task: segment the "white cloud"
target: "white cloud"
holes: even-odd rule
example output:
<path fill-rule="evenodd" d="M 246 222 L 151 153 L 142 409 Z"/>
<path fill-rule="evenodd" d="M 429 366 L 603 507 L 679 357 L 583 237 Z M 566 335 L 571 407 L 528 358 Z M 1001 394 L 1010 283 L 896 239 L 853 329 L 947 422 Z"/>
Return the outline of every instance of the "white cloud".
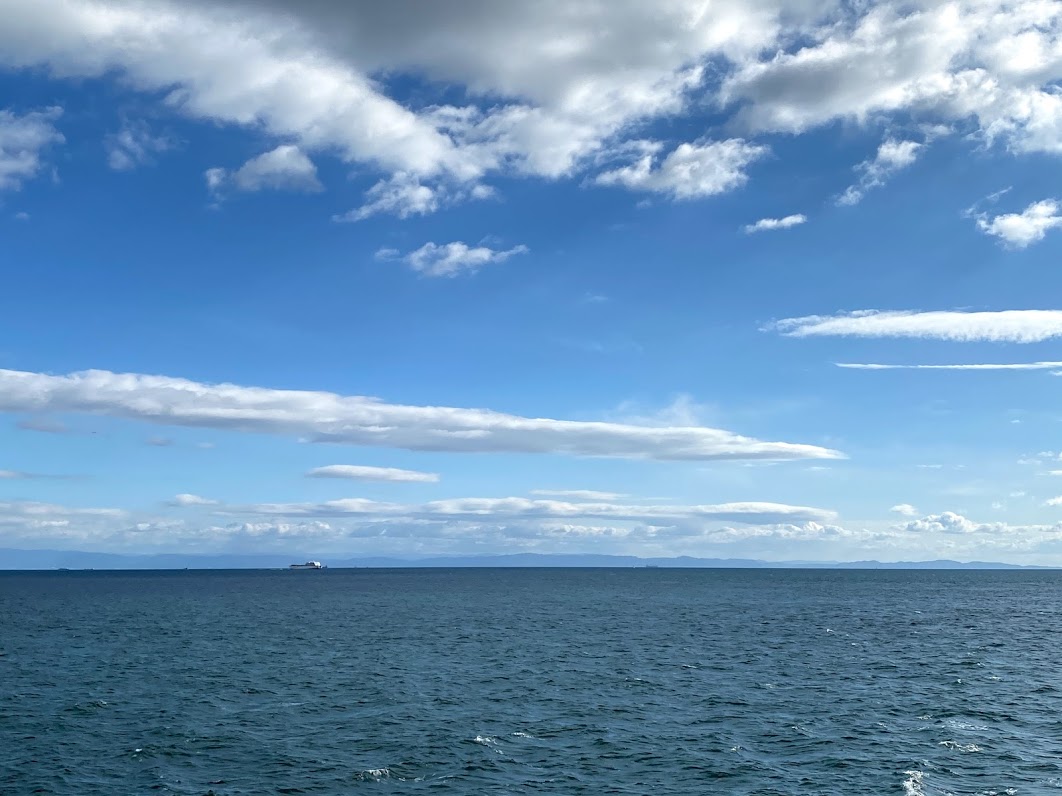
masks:
<path fill-rule="evenodd" d="M 435 9 L 424 6 L 267 2 L 250 5 L 234 0 L 209 4 L 154 0 L 134 4 L 93 0 L 9 0 L 0 42 L 3 63 L 13 67 L 47 66 L 58 76 L 93 77 L 114 72 L 128 86 L 150 93 L 162 92 L 168 105 L 194 118 L 254 128 L 308 151 L 330 151 L 349 162 L 370 164 L 386 174 L 466 184 L 491 171 L 558 177 L 570 175 L 632 126 L 653 118 L 680 112 L 704 80 L 704 61 L 721 57 L 743 58 L 774 39 L 779 8 L 755 8 L 730 0 L 702 8 L 688 0 L 673 0 L 650 8 L 640 4 L 476 4 Z M 413 72 L 437 84 L 458 84 L 477 105 L 410 108 L 387 96 L 389 77 Z"/>
<path fill-rule="evenodd" d="M 138 166 L 151 163 L 153 155 L 173 149 L 176 143 L 167 136 L 153 134 L 145 121 L 132 121 L 126 120 L 117 133 L 109 134 L 104 141 L 108 164 L 112 169 L 121 171 L 134 169 Z"/>
<path fill-rule="evenodd" d="M 171 438 L 159 436 L 152 436 L 145 440 L 145 443 L 150 446 L 157 447 L 169 447 L 174 445 L 174 440 Z"/>
<path fill-rule="evenodd" d="M 537 489 L 531 490 L 531 494 L 539 496 L 566 498 L 573 500 L 612 501 L 628 496 L 622 493 L 618 493 L 592 490 L 558 490 Z"/>
<path fill-rule="evenodd" d="M 748 178 L 744 168 L 768 152 L 767 147 L 750 143 L 741 139 L 714 141 L 701 139 L 692 143 L 682 143 L 660 161 L 657 157 L 663 146 L 658 142 L 646 142 L 644 154 L 632 164 L 599 174 L 595 181 L 601 185 L 618 185 L 631 189 L 665 194 L 676 200 L 685 200 L 709 196 L 732 190 L 745 184 Z"/>
<path fill-rule="evenodd" d="M 941 364 L 888 364 L 866 363 L 834 363 L 838 367 L 847 369 L 870 370 L 961 370 L 984 371 L 1007 370 L 1034 370 L 1057 369 L 1062 368 L 1062 362 L 1050 361 L 1045 362 L 1011 363 Z"/>
<path fill-rule="evenodd" d="M 460 241 L 444 244 L 426 243 L 418 249 L 401 256 L 396 250 L 388 248 L 380 249 L 376 254 L 377 260 L 400 259 L 413 270 L 425 276 L 434 277 L 454 277 L 475 272 L 485 265 L 504 262 L 515 255 L 527 253 L 529 249 L 522 244 L 507 250 L 495 250 L 485 246 L 471 247 Z"/>
<path fill-rule="evenodd" d="M 210 168 L 204 173 L 208 187 L 216 196 L 229 188 L 246 192 L 253 192 L 265 189 L 316 192 L 324 189 L 318 179 L 315 165 L 296 145 L 282 145 L 249 160 L 233 173 L 220 168 Z"/>
<path fill-rule="evenodd" d="M 303 436 L 318 441 L 422 450 L 548 453 L 669 460 L 754 459 L 777 460 L 843 457 L 839 452 L 813 445 L 762 441 L 707 427 L 649 427 L 617 423 L 528 418 L 480 409 L 398 405 L 363 396 L 344 396 L 333 393 L 205 384 L 182 379 L 96 370 L 61 376 L 0 369 L 0 412 L 73 412 L 138 420 L 166 425 Z"/>
<path fill-rule="evenodd" d="M 396 468 L 353 465 L 329 465 L 311 469 L 306 475 L 310 477 L 321 478 L 335 478 L 370 481 L 403 482 L 420 482 L 433 483 L 439 481 L 439 474 Z"/>
<path fill-rule="evenodd" d="M 917 516 L 919 512 L 915 507 L 910 504 L 899 504 L 890 508 L 890 512 L 896 513 L 905 516 Z"/>
<path fill-rule="evenodd" d="M 0 191 L 14 191 L 20 189 L 23 183 L 37 175 L 41 167 L 41 152 L 49 146 L 64 141 L 63 136 L 55 129 L 54 122 L 61 116 L 61 109 L 54 107 L 41 111 L 31 112 L 19 115 L 9 110 L 0 110 Z"/>
<path fill-rule="evenodd" d="M 1006 245 L 1013 248 L 1024 248 L 1043 239 L 1048 231 L 1062 225 L 1061 207 L 1057 201 L 1049 199 L 1033 203 L 1020 213 L 1003 214 L 992 217 L 982 214 L 977 217 L 977 227 L 987 234 L 997 237 Z"/>
<path fill-rule="evenodd" d="M 914 141 L 889 138 L 880 145 L 874 158 L 858 164 L 854 169 L 862 175 L 857 183 L 848 187 L 838 200 L 838 204 L 847 205 L 857 204 L 869 189 L 882 186 L 895 172 L 905 168 L 914 163 L 924 145 Z"/>
<path fill-rule="evenodd" d="M 14 214 L 13 217 L 16 221 L 26 222 L 30 220 L 30 213 L 23 211 L 19 211 Z"/>
<path fill-rule="evenodd" d="M 724 81 L 722 98 L 738 108 L 738 120 L 751 130 L 800 132 L 841 119 L 862 123 L 896 114 L 936 125 L 969 124 L 988 144 L 1000 139 L 1016 151 L 1061 152 L 1062 99 L 1052 87 L 1062 71 L 1058 33 L 1062 10 L 1057 4 L 1029 0 L 1014 3 L 968 0 L 960 2 L 909 4 L 890 2 L 851 6 L 849 12 L 833 13 L 832 19 L 803 38 L 807 43 L 789 50 L 765 50 L 765 59 L 742 62 Z"/>
<path fill-rule="evenodd" d="M 899 530 L 916 533 L 972 534 L 979 533 L 989 533 L 993 534 L 1006 532 L 1011 528 L 1003 523 L 978 523 L 954 512 L 947 511 L 939 514 L 931 515 L 896 526 Z"/>
<path fill-rule="evenodd" d="M 365 204 L 345 214 L 334 216 L 335 221 L 360 221 L 378 213 L 392 214 L 404 219 L 416 215 L 427 215 L 435 212 L 447 196 L 442 188 L 423 185 L 417 177 L 406 173 L 401 172 L 388 179 L 380 181 L 367 191 Z"/>
<path fill-rule="evenodd" d="M 963 342 L 978 341 L 1032 343 L 1062 336 L 1062 310 L 1021 310 L 969 312 L 965 311 L 932 311 L 928 312 L 864 310 L 830 316 L 809 316 L 784 319 L 768 326 L 764 330 L 775 330 L 792 337 L 831 336 L 924 338 Z"/>
<path fill-rule="evenodd" d="M 7 0 L 0 38 L 0 64 L 16 69 L 44 67 L 57 78 L 115 77 L 125 89 L 140 92 L 193 119 L 245 128 L 314 156 L 325 153 L 378 173 L 380 190 L 347 218 L 366 217 L 374 212 L 425 213 L 443 205 L 438 193 L 472 198 L 473 186 L 492 174 L 557 178 L 581 175 L 629 150 L 652 121 L 657 129 L 680 129 L 690 107 L 718 110 L 724 130 L 797 133 L 843 120 L 915 128 L 930 136 L 965 127 L 989 145 L 997 141 L 1014 151 L 1062 152 L 1062 96 L 1054 89 L 1062 75 L 1059 6 L 1043 0 L 957 0 L 945 3 L 758 2 L 681 0 L 593 2 L 554 0 L 532 3 L 292 3 L 288 0 L 194 2 L 190 0 Z M 742 184 L 745 163 L 723 162 L 701 142 L 663 145 L 633 166 L 607 171 L 604 181 L 681 198 L 710 195 Z M 406 101 L 395 87 L 410 73 L 429 85 L 454 87 L 462 105 Z M 399 177 L 410 190 L 396 190 Z"/>
<path fill-rule="evenodd" d="M 659 523 L 725 521 L 755 524 L 795 521 L 821 521 L 835 518 L 835 512 L 817 508 L 762 502 L 746 502 L 692 506 L 634 505 L 607 503 L 537 500 L 519 497 L 499 498 L 463 498 L 435 501 L 417 505 L 384 503 L 358 498 L 336 500 L 318 503 L 259 504 L 248 506 L 230 506 L 223 509 L 226 513 L 295 516 L 303 517 L 384 516 L 426 520 L 446 519 L 502 521 L 516 519 L 568 519 L 593 518 L 619 521 Z"/>
<path fill-rule="evenodd" d="M 205 498 L 194 494 L 184 493 L 176 495 L 168 504 L 175 507 L 213 506 L 218 504 L 220 501 Z"/>
<path fill-rule="evenodd" d="M 29 501 L 15 501 L 13 502 L 0 502 L 0 526 L 20 524 L 32 527 L 36 524 L 67 523 L 73 520 L 120 518 L 128 516 L 128 512 L 114 508 L 72 508 L 54 504 Z"/>
<path fill-rule="evenodd" d="M 795 214 L 779 218 L 763 218 L 752 224 L 747 225 L 743 228 L 746 234 L 752 234 L 757 232 L 789 228 L 806 223 L 807 217 L 803 214 Z"/>

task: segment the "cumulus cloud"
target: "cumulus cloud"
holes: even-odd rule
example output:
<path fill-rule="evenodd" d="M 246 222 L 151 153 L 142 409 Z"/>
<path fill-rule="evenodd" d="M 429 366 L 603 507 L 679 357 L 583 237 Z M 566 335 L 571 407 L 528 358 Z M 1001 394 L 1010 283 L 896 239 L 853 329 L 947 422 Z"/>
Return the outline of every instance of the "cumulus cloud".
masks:
<path fill-rule="evenodd" d="M 218 501 L 187 493 L 182 493 L 175 496 L 172 500 L 168 501 L 168 505 L 176 507 L 210 506 L 217 505 Z"/>
<path fill-rule="evenodd" d="M 831 316 L 811 316 L 783 319 L 765 327 L 765 331 L 774 330 L 791 337 L 834 336 L 922 338 L 962 342 L 986 341 L 997 342 L 1032 343 L 1062 336 L 1062 310 L 1019 310 L 971 312 L 963 311 L 893 311 L 863 310 Z"/>
<path fill-rule="evenodd" d="M 1013 151 L 1061 151 L 1062 99 L 1052 87 L 1062 71 L 1062 59 L 1058 59 L 1060 8 L 1054 4 L 1029 1 L 1013 3 L 968 1 L 937 4 L 908 4 L 889 2 L 854 6 L 814 32 L 801 47 L 766 52 L 764 58 L 743 62 L 724 80 L 721 97 L 737 109 L 738 119 L 749 130 L 797 133 L 838 120 L 863 121 L 901 113 L 933 125 L 969 124 L 988 144 L 1002 139 Z"/>
<path fill-rule="evenodd" d="M 588 490 L 558 490 L 536 489 L 531 491 L 531 494 L 539 496 L 566 498 L 573 500 L 608 501 L 616 500 L 628 496 L 622 493 L 617 493 L 604 491 Z"/>
<path fill-rule="evenodd" d="M 15 191 L 21 188 L 22 184 L 37 175 L 42 166 L 41 159 L 42 152 L 49 146 L 64 141 L 63 136 L 56 130 L 54 123 L 61 115 L 61 109 L 55 107 L 19 115 L 9 110 L 0 110 L 0 191 Z"/>
<path fill-rule="evenodd" d="M 1020 249 L 1042 240 L 1050 230 L 1062 226 L 1062 216 L 1059 203 L 1052 198 L 1032 203 L 1020 213 L 1003 214 L 990 217 L 984 214 L 978 215 L 976 221 L 978 228 L 987 234 L 998 238 L 1007 246 Z"/>
<path fill-rule="evenodd" d="M 1015 363 L 936 364 L 889 364 L 867 363 L 834 363 L 838 367 L 847 369 L 868 370 L 961 370 L 984 371 L 1009 370 L 1052 370 L 1062 368 L 1062 362 L 1054 361 L 1045 361 L 1041 362 Z"/>
<path fill-rule="evenodd" d="M 764 156 L 768 151 L 767 147 L 750 143 L 741 139 L 714 141 L 702 139 L 691 143 L 682 143 L 661 160 L 657 157 L 663 146 L 660 142 L 646 142 L 644 154 L 632 164 L 598 174 L 596 182 L 601 185 L 618 185 L 634 190 L 662 193 L 676 200 L 684 200 L 709 196 L 726 192 L 745 184 L 748 179 L 745 169 L 748 165 Z"/>
<path fill-rule="evenodd" d="M 226 190 L 232 189 L 245 192 L 253 192 L 265 189 L 316 192 L 324 189 L 318 179 L 315 165 L 298 147 L 290 144 L 281 146 L 250 159 L 238 169 L 231 172 L 221 168 L 212 168 L 204 172 L 208 188 L 216 196 L 222 195 Z"/>
<path fill-rule="evenodd" d="M 686 0 L 660 6 L 545 3 L 526 7 L 475 2 L 442 10 L 404 2 L 377 7 L 370 4 L 204 3 L 151 0 L 135 4 L 86 0 L 12 0 L 0 36 L 1 61 L 12 67 L 47 66 L 60 76 L 93 77 L 114 71 L 130 86 L 146 92 L 164 92 L 168 105 L 194 118 L 255 128 L 309 151 L 332 151 L 347 162 L 371 164 L 387 175 L 406 174 L 423 181 L 442 180 L 464 185 L 493 170 L 555 177 L 569 174 L 626 128 L 647 118 L 679 112 L 703 79 L 706 58 L 749 54 L 771 41 L 780 9 L 754 9 L 730 0 L 700 9 Z M 385 76 L 414 72 L 436 83 L 462 85 L 476 105 L 412 108 L 388 96 Z"/>
<path fill-rule="evenodd" d="M 322 392 L 271 389 L 228 384 L 212 385 L 175 378 L 94 370 L 62 376 L 0 369 L 0 412 L 73 412 L 130 419 L 167 425 L 295 435 L 318 441 L 422 450 L 547 453 L 669 460 L 753 459 L 776 460 L 843 457 L 839 452 L 814 445 L 756 440 L 718 429 L 695 426 L 650 427 L 618 423 L 528 418 L 488 410 L 391 404 L 374 398 Z"/>
<path fill-rule="evenodd" d="M 881 186 L 896 172 L 913 164 L 924 145 L 914 141 L 889 138 L 880 145 L 874 158 L 858 164 L 854 169 L 861 174 L 857 184 L 849 186 L 837 200 L 840 205 L 854 205 L 861 201 L 867 191 Z"/>
<path fill-rule="evenodd" d="M 933 533 L 966 534 L 981 532 L 994 532 L 1003 530 L 1007 527 L 1000 523 L 993 523 L 987 524 L 974 522 L 954 512 L 950 511 L 924 517 L 898 526 L 901 530 L 918 533 Z"/>
<path fill-rule="evenodd" d="M 757 232 L 790 228 L 799 225 L 806 223 L 807 217 L 803 214 L 794 214 L 779 218 L 763 218 L 752 224 L 747 225 L 743 228 L 746 234 L 752 234 Z"/>
<path fill-rule="evenodd" d="M 485 246 L 470 246 L 460 241 L 443 244 L 427 243 L 406 255 L 402 255 L 394 249 L 386 248 L 378 250 L 375 257 L 382 260 L 399 259 L 416 272 L 429 277 L 454 277 L 475 272 L 485 265 L 502 263 L 515 255 L 527 253 L 530 249 L 522 244 L 507 250 L 495 250 Z"/>
<path fill-rule="evenodd" d="M 315 478 L 332 478 L 369 481 L 434 483 L 440 481 L 439 474 L 398 468 L 353 465 L 328 465 L 310 470 L 306 475 Z"/>
<path fill-rule="evenodd" d="M 713 106 L 727 127 L 746 135 L 804 131 L 838 122 L 894 122 L 938 135 L 957 127 L 1013 151 L 1062 152 L 1062 96 L 1054 89 L 1062 75 L 1059 40 L 1061 10 L 1042 0 L 958 0 L 946 3 L 809 3 L 672 0 L 661 2 L 570 2 L 434 4 L 403 0 L 383 4 L 228 0 L 206 3 L 189 0 L 8 0 L 0 40 L 0 64 L 13 68 L 44 68 L 61 79 L 115 75 L 123 85 L 194 119 L 242 127 L 313 156 L 326 152 L 380 179 L 364 204 L 341 218 L 359 219 L 381 212 L 424 214 L 460 197 L 474 198 L 474 187 L 493 174 L 556 179 L 586 174 L 636 148 L 648 122 L 656 129 L 680 129 L 690 107 Z M 680 198 L 701 197 L 740 186 L 759 145 L 737 137 L 729 141 L 656 142 L 635 163 L 605 171 L 600 181 Z M 901 162 L 905 141 L 896 140 L 896 151 L 870 160 L 854 190 L 859 194 L 875 183 L 874 168 Z M 402 78 L 411 74 L 428 85 L 455 88 L 425 102 L 406 98 Z"/>
<path fill-rule="evenodd" d="M 896 513 L 905 516 L 917 516 L 919 512 L 915 507 L 910 504 L 897 504 L 890 508 L 890 512 Z"/>
<path fill-rule="evenodd" d="M 154 155 L 174 149 L 175 143 L 169 136 L 153 134 L 147 123 L 141 120 L 126 120 L 119 131 L 108 135 L 104 141 L 108 165 L 113 169 L 119 171 L 131 170 L 139 166 L 151 163 Z"/>

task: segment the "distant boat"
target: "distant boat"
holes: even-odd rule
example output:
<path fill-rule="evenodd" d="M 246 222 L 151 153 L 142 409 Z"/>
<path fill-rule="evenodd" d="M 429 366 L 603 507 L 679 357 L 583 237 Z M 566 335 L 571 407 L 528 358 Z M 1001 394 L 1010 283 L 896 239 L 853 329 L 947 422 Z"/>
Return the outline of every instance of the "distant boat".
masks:
<path fill-rule="evenodd" d="M 289 566 L 289 570 L 320 570 L 327 567 L 318 561 L 308 561 L 302 564 L 294 563 Z"/>

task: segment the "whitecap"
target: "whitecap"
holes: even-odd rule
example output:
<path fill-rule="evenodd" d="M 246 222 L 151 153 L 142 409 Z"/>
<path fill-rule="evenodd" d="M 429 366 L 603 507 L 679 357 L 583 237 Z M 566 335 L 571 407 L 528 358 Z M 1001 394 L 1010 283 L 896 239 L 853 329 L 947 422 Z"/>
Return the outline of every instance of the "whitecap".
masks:
<path fill-rule="evenodd" d="M 925 792 L 922 787 L 923 777 L 923 773 L 919 770 L 909 770 L 904 772 L 908 777 L 903 783 L 904 792 L 905 796 L 925 796 Z"/>
<path fill-rule="evenodd" d="M 943 723 L 947 728 L 965 731 L 987 731 L 989 727 L 972 723 L 957 719 L 946 719 Z"/>
<path fill-rule="evenodd" d="M 962 744 L 962 743 L 950 740 L 939 741 L 939 745 L 947 748 L 965 752 L 980 752 L 981 748 L 975 744 Z"/>

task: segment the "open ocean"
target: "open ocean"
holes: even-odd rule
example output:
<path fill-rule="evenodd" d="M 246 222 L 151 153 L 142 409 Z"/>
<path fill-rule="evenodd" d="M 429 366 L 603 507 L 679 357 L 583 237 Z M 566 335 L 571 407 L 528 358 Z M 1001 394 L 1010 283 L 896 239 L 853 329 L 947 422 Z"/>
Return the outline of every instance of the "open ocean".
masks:
<path fill-rule="evenodd" d="M 0 578 L 0 793 L 74 796 L 415 793 L 478 794 L 901 794 L 1062 794 L 1062 573 L 1038 571 L 911 571 L 571 569 L 362 570 L 1 573 Z"/>

